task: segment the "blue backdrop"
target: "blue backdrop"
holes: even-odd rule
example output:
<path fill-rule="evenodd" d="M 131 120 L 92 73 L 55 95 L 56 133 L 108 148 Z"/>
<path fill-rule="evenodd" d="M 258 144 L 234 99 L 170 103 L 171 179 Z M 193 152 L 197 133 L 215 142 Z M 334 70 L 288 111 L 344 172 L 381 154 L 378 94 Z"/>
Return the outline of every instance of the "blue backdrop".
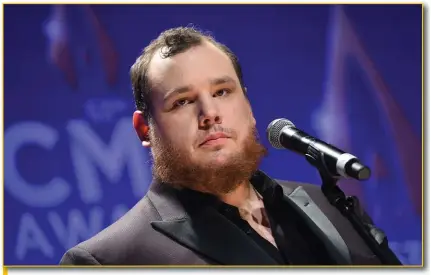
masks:
<path fill-rule="evenodd" d="M 358 195 L 369 213 L 390 238 L 391 246 L 405 264 L 421 264 L 422 253 L 421 224 L 422 205 L 421 180 L 421 38 L 422 7 L 418 5 L 362 5 L 358 6 L 304 5 L 274 5 L 260 6 L 221 5 L 217 6 L 131 5 L 5 5 L 4 20 L 5 195 L 5 265 L 57 264 L 64 252 L 79 242 L 92 236 L 122 215 L 146 193 L 150 179 L 148 151 L 141 147 L 132 127 L 131 118 L 134 106 L 128 73 L 129 68 L 144 47 L 162 31 L 173 26 L 192 24 L 210 32 L 237 53 L 244 69 L 245 79 L 261 136 L 266 146 L 265 130 L 269 122 L 276 118 L 283 117 L 290 119 L 300 128 L 354 153 L 372 167 L 374 176 L 367 182 L 341 182 L 346 193 Z M 272 177 L 321 184 L 318 174 L 304 159 L 287 151 L 271 149 L 261 168 Z"/>

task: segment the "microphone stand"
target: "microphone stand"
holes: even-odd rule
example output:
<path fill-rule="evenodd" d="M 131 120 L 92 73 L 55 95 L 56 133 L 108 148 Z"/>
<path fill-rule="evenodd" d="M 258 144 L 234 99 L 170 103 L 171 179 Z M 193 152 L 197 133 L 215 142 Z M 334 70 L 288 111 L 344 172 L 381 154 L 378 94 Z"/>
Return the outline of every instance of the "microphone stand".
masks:
<path fill-rule="evenodd" d="M 307 161 L 318 169 L 320 175 L 322 180 L 322 184 L 321 189 L 324 194 L 330 203 L 336 207 L 351 223 L 355 229 L 374 254 L 378 257 L 382 264 L 387 265 L 403 265 L 397 257 L 389 247 L 387 238 L 384 232 L 372 224 L 372 222 L 368 223 L 356 213 L 355 209 L 356 203 L 359 200 L 354 196 L 346 196 L 342 190 L 337 185 L 338 178 L 330 173 L 324 160 L 324 155 L 313 146 L 309 146 L 308 152 L 306 156 Z"/>

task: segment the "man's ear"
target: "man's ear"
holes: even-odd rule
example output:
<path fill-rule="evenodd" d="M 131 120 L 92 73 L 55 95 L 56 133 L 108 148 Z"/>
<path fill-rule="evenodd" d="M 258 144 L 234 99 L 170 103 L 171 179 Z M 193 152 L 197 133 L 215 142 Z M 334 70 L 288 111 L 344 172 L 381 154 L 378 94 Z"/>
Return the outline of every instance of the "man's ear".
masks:
<path fill-rule="evenodd" d="M 143 146 L 149 148 L 147 147 L 151 147 L 151 143 L 149 137 L 149 127 L 148 123 L 145 119 L 144 114 L 140 111 L 135 111 L 133 115 L 133 125 L 138 136 L 141 141 Z"/>

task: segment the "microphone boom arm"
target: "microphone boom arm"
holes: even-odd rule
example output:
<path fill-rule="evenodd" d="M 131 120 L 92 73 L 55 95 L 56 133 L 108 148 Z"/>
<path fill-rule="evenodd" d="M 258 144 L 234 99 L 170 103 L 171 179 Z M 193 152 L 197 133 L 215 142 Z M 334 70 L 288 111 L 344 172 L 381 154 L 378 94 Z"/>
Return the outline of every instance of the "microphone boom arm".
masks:
<path fill-rule="evenodd" d="M 307 152 L 305 155 L 308 162 L 318 169 L 322 182 L 321 190 L 331 204 L 335 206 L 351 223 L 355 229 L 373 253 L 378 257 L 382 264 L 387 265 L 403 265 L 394 253 L 389 247 L 387 238 L 384 232 L 371 223 L 367 222 L 357 214 L 358 198 L 353 196 L 346 196 L 342 190 L 337 185 L 338 177 L 330 173 L 326 163 L 325 162 L 324 154 L 311 144 L 308 148 Z"/>

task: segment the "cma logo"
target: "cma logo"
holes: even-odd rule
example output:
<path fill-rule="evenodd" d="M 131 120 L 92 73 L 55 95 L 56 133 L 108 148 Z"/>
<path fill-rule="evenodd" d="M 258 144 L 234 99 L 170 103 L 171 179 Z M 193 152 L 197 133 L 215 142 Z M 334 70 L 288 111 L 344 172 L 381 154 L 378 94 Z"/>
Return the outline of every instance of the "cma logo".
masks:
<path fill-rule="evenodd" d="M 130 117 L 118 120 L 115 126 L 109 143 L 105 143 L 85 120 L 71 120 L 66 125 L 66 130 L 69 138 L 71 162 L 76 179 L 76 185 L 81 200 L 86 204 L 92 204 L 100 202 L 103 197 L 103 187 L 98 172 L 102 172 L 108 181 L 114 184 L 120 181 L 124 170 L 127 169 L 133 194 L 138 198 L 144 195 L 150 182 L 150 169 L 147 158 L 131 126 Z M 18 169 L 17 160 L 17 155 L 20 150 L 24 150 L 27 145 L 39 146 L 47 150 L 53 150 L 60 137 L 59 132 L 54 128 L 40 122 L 32 121 L 26 121 L 15 124 L 7 129 L 5 133 L 5 148 L 4 152 L 5 174 L 5 187 L 8 193 L 24 204 L 33 207 L 55 207 L 67 200 L 73 191 L 71 183 L 59 174 L 55 175 L 56 171 L 51 171 L 54 175 L 49 181 L 42 184 L 29 181 Z M 39 160 L 43 162 L 45 156 L 41 155 Z"/>

